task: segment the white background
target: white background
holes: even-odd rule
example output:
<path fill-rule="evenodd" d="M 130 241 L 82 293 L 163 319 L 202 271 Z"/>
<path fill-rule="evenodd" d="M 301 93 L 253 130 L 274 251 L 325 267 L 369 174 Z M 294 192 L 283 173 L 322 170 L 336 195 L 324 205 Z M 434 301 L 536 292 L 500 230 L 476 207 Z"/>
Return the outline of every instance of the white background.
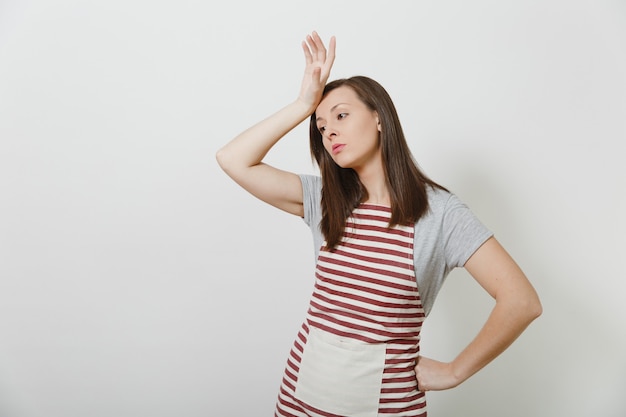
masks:
<path fill-rule="evenodd" d="M 459 194 L 521 264 L 541 296 L 545 312 L 508 351 L 456 390 L 428 393 L 429 416 L 622 417 L 626 414 L 626 304 L 624 300 L 626 181 L 624 142 L 626 135 L 626 2 L 614 0 L 443 1 L 254 1 L 130 0 L 86 1 L 4 0 L 0 2 L 0 417 L 271 416 L 290 345 L 304 315 L 312 286 L 313 249 L 308 227 L 300 220 L 261 203 L 237 187 L 217 167 L 214 156 L 218 148 L 247 127 L 296 98 L 304 64 L 299 42 L 315 28 L 324 39 L 337 35 L 337 60 L 331 78 L 363 74 L 379 80 L 394 98 L 411 147 L 424 172 Z M 422 354 L 450 361 L 476 333 L 494 304 L 466 273 L 458 269 L 451 274 L 423 330 Z M 307 126 L 301 124 L 270 153 L 267 161 L 296 173 L 316 173 L 308 153 Z"/>

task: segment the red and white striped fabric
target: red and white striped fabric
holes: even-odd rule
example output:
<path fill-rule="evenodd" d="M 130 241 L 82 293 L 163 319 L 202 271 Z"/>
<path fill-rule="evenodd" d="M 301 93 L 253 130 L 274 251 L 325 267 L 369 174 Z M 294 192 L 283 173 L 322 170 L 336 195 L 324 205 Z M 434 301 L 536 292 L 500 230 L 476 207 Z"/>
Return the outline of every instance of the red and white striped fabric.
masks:
<path fill-rule="evenodd" d="M 384 206 L 361 204 L 347 221 L 342 240 L 334 251 L 321 250 L 317 261 L 316 280 L 307 315 L 289 356 L 277 402 L 275 417 L 346 416 L 336 411 L 344 409 L 341 401 L 349 401 L 352 394 L 342 392 L 343 386 L 355 386 L 350 381 L 328 388 L 334 381 L 334 376 L 317 376 L 317 368 L 349 366 L 361 369 L 371 378 L 373 373 L 379 381 L 373 411 L 356 412 L 352 415 L 367 416 L 426 416 L 426 401 L 424 393 L 418 390 L 414 368 L 419 349 L 419 338 L 424 312 L 417 287 L 413 262 L 413 225 L 399 226 L 389 229 L 390 209 Z M 366 362 L 346 364 L 332 357 L 333 347 L 316 356 L 318 363 L 305 372 L 313 374 L 313 381 L 323 381 L 325 377 L 329 384 L 310 385 L 306 390 L 319 390 L 318 397 L 335 397 L 331 402 L 338 405 L 331 410 L 306 402 L 305 389 L 299 388 L 299 379 L 304 377 L 303 361 L 304 353 L 311 354 L 313 343 L 307 343 L 315 333 L 325 338 L 334 338 L 342 346 L 382 349 L 382 359 L 379 370 L 368 371 Z M 346 372 L 340 370 L 336 372 L 340 379 Z M 356 362 L 348 356 L 346 362 Z"/>

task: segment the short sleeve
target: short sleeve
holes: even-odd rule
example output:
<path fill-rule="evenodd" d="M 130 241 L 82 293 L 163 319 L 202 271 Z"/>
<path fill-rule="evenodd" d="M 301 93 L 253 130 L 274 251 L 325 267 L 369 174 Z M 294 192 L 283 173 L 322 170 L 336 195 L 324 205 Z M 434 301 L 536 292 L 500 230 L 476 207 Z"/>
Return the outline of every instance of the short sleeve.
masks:
<path fill-rule="evenodd" d="M 429 314 L 449 272 L 457 267 L 462 267 L 477 249 L 493 234 L 472 212 L 457 196 L 445 190 L 437 189 L 429 189 L 429 212 L 415 224 L 415 236 L 414 259 L 417 282 L 426 315 Z"/>
<path fill-rule="evenodd" d="M 310 227 L 313 237 L 314 251 L 315 258 L 316 260 L 320 249 L 323 243 L 324 239 L 320 229 L 321 215 L 321 192 L 322 188 L 321 177 L 312 175 L 306 175 L 302 174 L 300 177 L 302 183 L 303 193 L 303 208 L 304 214 L 303 221 Z"/>
<path fill-rule="evenodd" d="M 462 267 L 466 262 L 481 245 L 493 235 L 493 234 L 456 195 L 451 194 L 447 202 L 444 213 L 442 228 L 445 258 L 448 270 L 458 267 Z"/>
<path fill-rule="evenodd" d="M 319 213 L 321 209 L 321 178 L 313 175 L 300 175 L 303 191 L 303 196 L 304 220 L 307 225 L 311 226 L 313 220 L 319 217 Z"/>

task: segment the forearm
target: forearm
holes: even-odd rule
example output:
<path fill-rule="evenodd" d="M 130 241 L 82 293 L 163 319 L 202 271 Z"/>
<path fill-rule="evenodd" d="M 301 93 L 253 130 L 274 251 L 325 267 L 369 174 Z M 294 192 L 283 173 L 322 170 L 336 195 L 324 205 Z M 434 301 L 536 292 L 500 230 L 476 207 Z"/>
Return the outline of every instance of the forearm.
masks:
<path fill-rule="evenodd" d="M 227 171 L 233 169 L 250 167 L 259 164 L 274 145 L 290 131 L 312 114 L 314 109 L 300 100 L 296 100 L 272 115 L 249 128 L 238 135 L 219 150 L 216 156 L 221 167 Z"/>
<path fill-rule="evenodd" d="M 530 297 L 526 302 L 514 301 L 510 302 L 506 301 L 497 302 L 489 317 L 475 338 L 451 363 L 452 373 L 457 385 L 466 380 L 492 361 L 513 343 L 527 327 L 541 312 L 541 306 Z"/>
<path fill-rule="evenodd" d="M 460 383 L 468 378 L 485 366 L 512 344 L 530 323 L 541 314 L 542 308 L 537 293 L 520 268 L 495 238 L 491 238 L 481 246 L 465 264 L 465 268 L 496 301 L 495 305 L 489 317 L 476 337 L 455 359 L 451 364 L 453 373 Z"/>

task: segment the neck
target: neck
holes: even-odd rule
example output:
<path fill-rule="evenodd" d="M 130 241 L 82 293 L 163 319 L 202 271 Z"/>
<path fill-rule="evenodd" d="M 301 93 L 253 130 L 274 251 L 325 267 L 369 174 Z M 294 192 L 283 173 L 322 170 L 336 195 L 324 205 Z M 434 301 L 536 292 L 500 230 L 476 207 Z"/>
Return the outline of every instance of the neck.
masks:
<path fill-rule="evenodd" d="M 380 160 L 375 164 L 371 164 L 364 168 L 356 170 L 357 173 L 361 182 L 367 191 L 369 197 L 363 202 L 374 204 L 390 206 L 390 200 L 389 191 L 385 180 L 385 176 L 381 161 Z"/>

